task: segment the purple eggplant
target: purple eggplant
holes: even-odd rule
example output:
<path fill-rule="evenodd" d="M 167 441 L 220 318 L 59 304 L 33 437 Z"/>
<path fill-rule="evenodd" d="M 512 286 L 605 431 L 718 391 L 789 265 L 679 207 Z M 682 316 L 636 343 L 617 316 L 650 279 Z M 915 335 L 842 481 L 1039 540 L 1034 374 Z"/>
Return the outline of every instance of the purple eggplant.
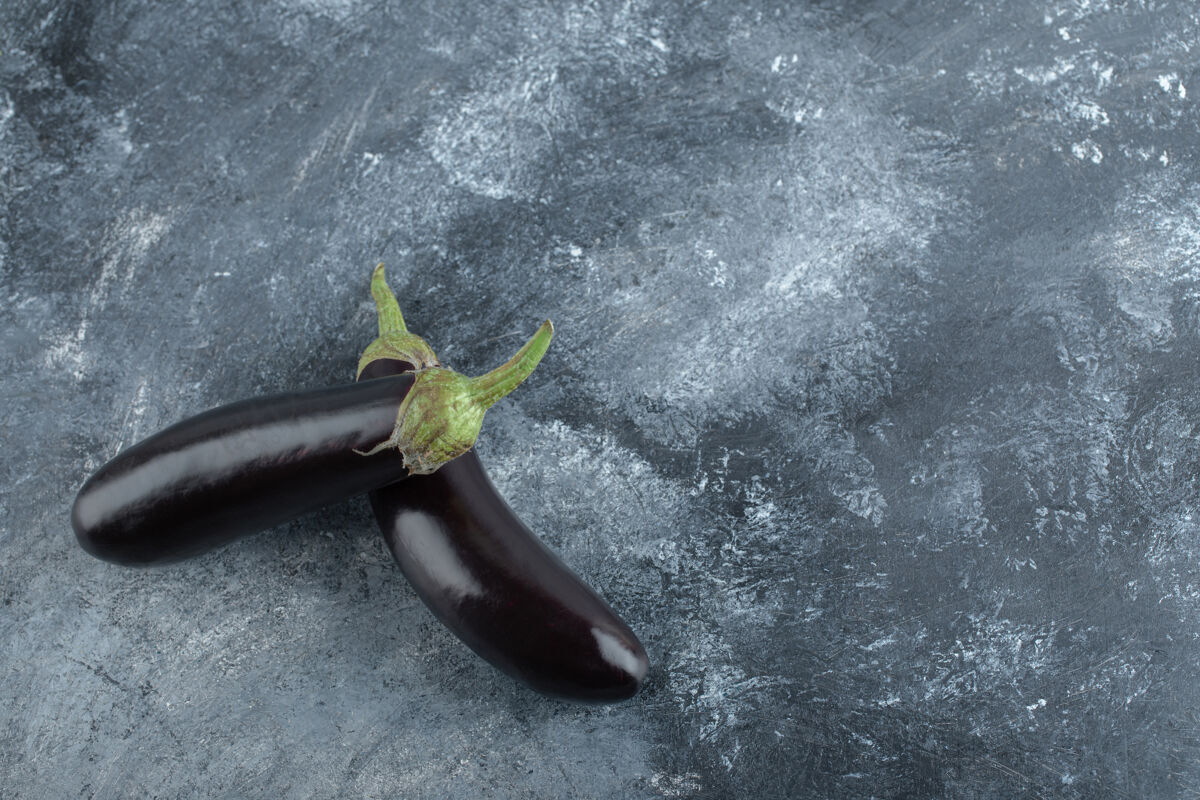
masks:
<path fill-rule="evenodd" d="M 648 671 L 648 657 L 638 638 L 613 610 L 526 527 L 495 489 L 473 449 L 429 473 L 370 491 L 370 502 L 387 543 L 400 568 L 435 616 L 479 655 L 509 675 L 546 694 L 586 702 L 614 702 L 635 695 Z M 424 342 L 406 331 L 395 298 L 387 288 L 381 264 L 371 285 L 379 310 L 380 336 L 360 361 L 359 380 L 379 379 L 419 368 L 418 357 L 404 354 L 430 352 Z"/>
<path fill-rule="evenodd" d="M 93 474 L 80 490 L 72 510 L 72 525 L 83 549 L 100 558 L 127 565 L 149 565 L 173 561 L 208 551 L 239 537 L 276 525 L 312 510 L 416 474 L 426 474 L 469 450 L 478 434 L 485 410 L 528 376 L 548 347 L 553 328 L 547 322 L 511 361 L 484 376 L 469 378 L 431 364 L 432 355 L 408 349 L 409 357 L 424 367 L 418 372 L 323 389 L 251 399 L 218 408 L 180 422 L 123 451 Z"/>
<path fill-rule="evenodd" d="M 364 457 L 354 451 L 371 448 L 391 435 L 398 407 L 413 384 L 412 373 L 365 383 L 251 399 L 221 407 L 180 422 L 121 452 L 87 480 L 73 505 L 72 522 L 79 541 L 86 551 L 103 559 L 129 565 L 149 565 L 177 560 L 216 548 L 235 539 L 347 497 L 408 476 L 403 457 L 395 451 Z"/>

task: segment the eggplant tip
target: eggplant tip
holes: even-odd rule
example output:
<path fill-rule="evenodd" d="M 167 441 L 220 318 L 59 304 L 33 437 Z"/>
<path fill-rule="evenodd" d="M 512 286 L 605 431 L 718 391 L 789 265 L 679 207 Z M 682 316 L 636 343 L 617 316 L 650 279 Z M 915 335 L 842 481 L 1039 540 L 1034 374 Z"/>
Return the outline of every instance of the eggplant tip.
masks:
<path fill-rule="evenodd" d="M 596 641 L 601 656 L 619 678 L 612 688 L 614 699 L 624 699 L 632 696 L 638 691 L 648 672 L 649 661 L 644 649 L 636 638 L 620 636 L 600 628 L 592 628 L 592 634 Z"/>

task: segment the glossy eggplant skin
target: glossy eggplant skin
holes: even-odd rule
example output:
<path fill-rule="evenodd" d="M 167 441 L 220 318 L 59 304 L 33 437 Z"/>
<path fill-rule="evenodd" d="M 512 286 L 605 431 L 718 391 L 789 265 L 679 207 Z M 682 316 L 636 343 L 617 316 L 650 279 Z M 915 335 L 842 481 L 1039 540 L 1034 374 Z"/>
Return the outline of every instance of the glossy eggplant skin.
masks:
<path fill-rule="evenodd" d="M 360 454 L 390 437 L 400 405 L 413 383 L 411 373 L 366 382 L 251 399 L 217 408 L 176 424 L 121 452 L 89 478 L 75 499 L 71 522 L 81 546 L 95 557 L 122 564 L 143 566 L 172 562 L 217 548 L 239 537 L 276 525 L 312 510 L 367 491 L 408 476 L 400 453 L 389 450 L 368 457 Z"/>
<path fill-rule="evenodd" d="M 625 623 L 521 522 L 493 486 L 473 449 L 444 465 L 434 475 L 418 476 L 369 492 L 370 502 L 391 552 L 418 594 L 439 620 L 488 662 L 544 694 L 580 701 L 602 703 L 623 700 L 636 693 L 648 671 L 648 660 L 643 646 Z M 368 364 L 360 379 L 376 378 L 411 368 L 400 360 L 382 359 Z"/>

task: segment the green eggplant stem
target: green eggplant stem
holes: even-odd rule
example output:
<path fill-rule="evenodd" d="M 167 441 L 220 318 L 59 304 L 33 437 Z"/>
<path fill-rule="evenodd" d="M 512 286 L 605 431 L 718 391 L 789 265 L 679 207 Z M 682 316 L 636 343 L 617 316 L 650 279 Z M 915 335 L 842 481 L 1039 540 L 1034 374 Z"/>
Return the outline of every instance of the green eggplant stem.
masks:
<path fill-rule="evenodd" d="M 398 359 L 414 365 L 414 382 L 400 406 L 391 436 L 368 451 L 357 451 L 368 456 L 389 449 L 399 449 L 411 474 L 430 474 L 446 463 L 471 449 L 476 442 L 485 412 L 499 400 L 511 392 L 531 374 L 547 351 L 554 332 L 553 324 L 547 319 L 520 350 L 508 361 L 486 374 L 471 378 L 441 366 L 432 350 L 423 340 L 407 331 L 397 300 L 387 284 L 381 263 L 372 274 L 371 289 L 378 312 L 380 336 L 366 348 L 359 363 L 359 374 L 372 361 L 382 358 Z"/>
<path fill-rule="evenodd" d="M 509 361 L 484 375 L 470 379 L 471 392 L 474 400 L 487 409 L 500 399 L 509 393 L 528 377 L 540 361 L 548 348 L 554 332 L 553 323 L 546 319 L 532 337 Z"/>
<path fill-rule="evenodd" d="M 366 366 L 378 359 L 392 359 L 412 364 L 416 371 L 441 365 L 431 347 L 420 337 L 408 331 L 396 297 L 387 284 L 384 266 L 381 262 L 376 266 L 372 275 L 370 287 L 377 308 L 379 336 L 364 349 L 358 364 L 357 375 L 361 375 Z"/>
<path fill-rule="evenodd" d="M 390 333 L 408 333 L 397 299 L 387 283 L 384 265 L 381 261 L 375 268 L 371 280 L 371 293 L 377 306 L 379 336 L 384 336 Z"/>

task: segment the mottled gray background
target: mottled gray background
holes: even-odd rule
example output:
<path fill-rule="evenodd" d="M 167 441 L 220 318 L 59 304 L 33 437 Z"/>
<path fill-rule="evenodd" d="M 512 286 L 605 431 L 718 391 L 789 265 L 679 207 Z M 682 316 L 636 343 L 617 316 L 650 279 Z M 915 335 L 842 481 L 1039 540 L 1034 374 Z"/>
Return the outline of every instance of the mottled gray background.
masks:
<path fill-rule="evenodd" d="M 0 797 L 599 798 L 1174 798 L 1200 795 L 1200 190 L 1197 183 L 1200 9 L 1194 2 L 857 2 L 812 4 L 519 2 L 137 2 L 6 0 L 0 7 L 0 776 Z M 498 364 L 547 316 L 560 332 L 536 376 L 491 413 L 478 448 L 509 501 L 639 632 L 655 664 L 644 692 L 626 705 L 592 709 L 544 699 L 501 677 L 434 622 L 395 568 L 361 498 L 173 568 L 139 571 L 102 564 L 77 548 L 67 509 L 85 475 L 124 446 L 186 415 L 249 395 L 346 381 L 374 326 L 366 279 L 385 260 L 411 326 L 462 372 Z"/>

